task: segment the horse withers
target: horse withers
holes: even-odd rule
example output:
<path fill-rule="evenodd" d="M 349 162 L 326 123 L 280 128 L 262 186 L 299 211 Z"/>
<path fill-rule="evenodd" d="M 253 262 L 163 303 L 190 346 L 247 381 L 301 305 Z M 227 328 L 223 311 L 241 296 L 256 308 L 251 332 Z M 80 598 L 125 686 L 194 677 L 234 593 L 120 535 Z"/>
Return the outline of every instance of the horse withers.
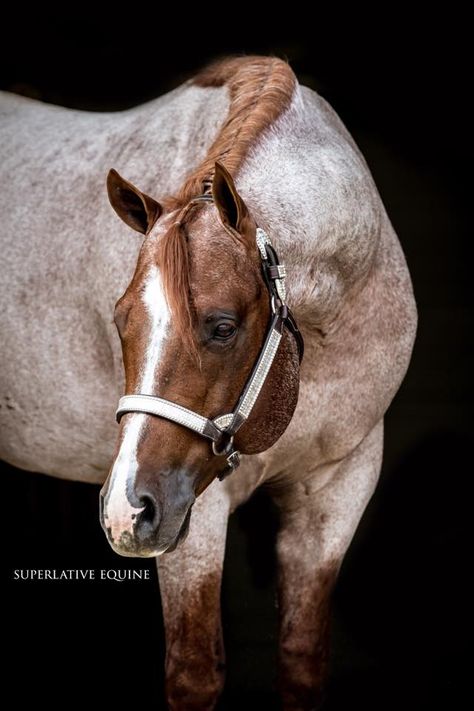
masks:
<path fill-rule="evenodd" d="M 228 515 L 258 487 L 265 484 L 280 510 L 281 525 L 278 537 L 280 633 L 279 656 L 280 687 L 284 709 L 312 709 L 321 697 L 327 665 L 328 607 L 337 572 L 379 476 L 383 443 L 383 416 L 408 367 L 416 326 L 416 311 L 405 259 L 362 156 L 334 112 L 318 94 L 300 85 L 288 65 L 275 58 L 250 57 L 221 61 L 168 95 L 128 112 L 91 115 L 4 95 L 1 110 L 6 139 L 2 164 L 5 277 L 1 284 L 4 308 L 2 394 L 2 457 L 16 466 L 68 478 L 102 483 L 101 521 L 112 548 L 122 555 L 157 556 L 166 635 L 166 682 L 168 705 L 173 709 L 213 709 L 224 682 L 224 655 L 220 617 L 220 589 Z M 99 177 L 112 167 L 107 182 L 110 203 L 125 224 L 111 222 Z M 115 411 L 120 422 L 117 445 L 113 422 Z M 129 228 L 145 236 L 141 244 Z"/>

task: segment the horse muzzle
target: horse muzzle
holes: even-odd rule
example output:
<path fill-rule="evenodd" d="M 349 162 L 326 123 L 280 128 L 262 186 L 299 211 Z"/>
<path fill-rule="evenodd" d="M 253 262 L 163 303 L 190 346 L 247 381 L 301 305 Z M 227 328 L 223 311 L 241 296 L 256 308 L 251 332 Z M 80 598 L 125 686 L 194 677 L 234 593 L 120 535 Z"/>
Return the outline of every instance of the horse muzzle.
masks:
<path fill-rule="evenodd" d="M 186 538 L 189 528 L 192 507 L 195 500 L 193 485 L 193 477 L 185 470 L 177 470 L 153 477 L 144 477 L 142 482 L 137 482 L 133 491 L 114 493 L 113 480 L 109 486 L 105 485 L 100 494 L 100 519 L 102 527 L 113 550 L 120 555 L 131 557 L 154 557 L 173 550 Z"/>

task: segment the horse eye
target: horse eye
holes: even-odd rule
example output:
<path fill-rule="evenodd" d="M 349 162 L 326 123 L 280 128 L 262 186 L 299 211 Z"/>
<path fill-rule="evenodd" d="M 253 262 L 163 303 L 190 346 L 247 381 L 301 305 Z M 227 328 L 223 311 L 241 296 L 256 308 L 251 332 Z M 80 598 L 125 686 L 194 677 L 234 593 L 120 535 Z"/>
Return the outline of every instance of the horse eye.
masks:
<path fill-rule="evenodd" d="M 233 323 L 227 322 L 222 322 L 218 324 L 214 330 L 213 337 L 217 340 L 229 340 L 235 333 L 237 329 Z"/>

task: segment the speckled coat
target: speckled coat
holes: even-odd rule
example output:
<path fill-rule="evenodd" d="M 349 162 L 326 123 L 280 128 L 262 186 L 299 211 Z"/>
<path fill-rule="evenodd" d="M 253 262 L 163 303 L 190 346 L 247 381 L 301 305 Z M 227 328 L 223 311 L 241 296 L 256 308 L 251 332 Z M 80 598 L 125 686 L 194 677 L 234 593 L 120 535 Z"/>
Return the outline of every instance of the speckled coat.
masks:
<path fill-rule="evenodd" d="M 268 451 L 244 458 L 241 468 L 223 484 L 215 480 L 195 502 L 188 537 L 176 551 L 158 559 L 167 641 L 167 696 L 171 709 L 212 709 L 223 684 L 223 652 L 220 627 L 219 596 L 228 514 L 264 482 L 269 485 L 282 514 L 278 540 L 280 607 L 280 681 L 285 709 L 313 708 L 320 695 L 326 663 L 327 612 L 330 592 L 345 552 L 377 482 L 382 458 L 384 414 L 406 373 L 416 329 L 416 309 L 404 256 L 363 158 L 335 113 L 317 93 L 298 85 L 289 108 L 257 142 L 235 179 L 238 190 L 256 221 L 271 236 L 288 271 L 288 297 L 306 341 L 298 406 L 286 433 Z M 145 192 L 157 198 L 175 193 L 189 169 L 200 162 L 228 111 L 227 88 L 204 88 L 188 83 L 163 97 L 132 110 L 111 114 L 90 114 L 46 105 L 13 95 L 1 94 L 1 228 L 0 456 L 17 467 L 80 481 L 104 483 L 113 461 L 117 434 L 114 411 L 124 386 L 122 355 L 113 319 L 114 305 L 130 282 L 140 250 L 140 240 L 112 215 L 104 187 L 105 174 L 113 166 Z M 200 233 L 207 230 L 204 214 Z"/>

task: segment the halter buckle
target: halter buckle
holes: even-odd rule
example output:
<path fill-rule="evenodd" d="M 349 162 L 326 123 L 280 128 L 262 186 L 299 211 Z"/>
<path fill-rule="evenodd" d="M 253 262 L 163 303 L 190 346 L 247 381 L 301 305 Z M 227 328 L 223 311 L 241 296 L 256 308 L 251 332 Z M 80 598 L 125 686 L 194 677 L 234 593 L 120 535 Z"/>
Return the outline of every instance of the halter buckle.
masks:
<path fill-rule="evenodd" d="M 218 474 L 218 479 L 221 481 L 228 477 L 231 474 L 239 467 L 240 463 L 240 454 L 237 450 L 233 450 L 227 458 L 227 466 L 223 471 Z"/>
<path fill-rule="evenodd" d="M 236 469 L 240 464 L 240 455 L 239 451 L 235 450 L 234 449 L 231 453 L 227 458 L 227 464 L 231 467 L 232 471 Z"/>

